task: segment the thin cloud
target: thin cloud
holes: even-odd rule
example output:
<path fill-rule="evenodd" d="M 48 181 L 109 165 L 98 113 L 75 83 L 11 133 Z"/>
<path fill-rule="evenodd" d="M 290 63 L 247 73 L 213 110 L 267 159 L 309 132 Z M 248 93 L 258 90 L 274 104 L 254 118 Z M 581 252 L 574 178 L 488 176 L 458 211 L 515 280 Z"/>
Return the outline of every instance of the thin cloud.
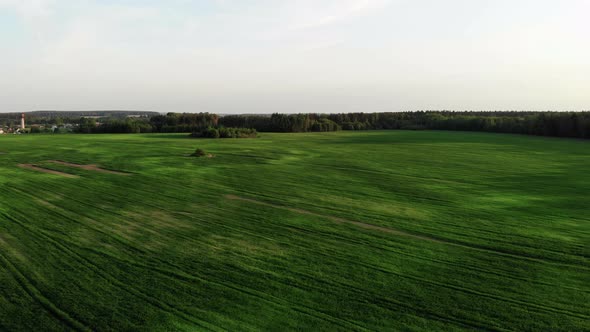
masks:
<path fill-rule="evenodd" d="M 50 16 L 52 13 L 51 7 L 55 1 L 53 0 L 0 0 L 0 9 L 3 8 L 13 10 L 20 16 L 26 20 L 30 20 Z"/>

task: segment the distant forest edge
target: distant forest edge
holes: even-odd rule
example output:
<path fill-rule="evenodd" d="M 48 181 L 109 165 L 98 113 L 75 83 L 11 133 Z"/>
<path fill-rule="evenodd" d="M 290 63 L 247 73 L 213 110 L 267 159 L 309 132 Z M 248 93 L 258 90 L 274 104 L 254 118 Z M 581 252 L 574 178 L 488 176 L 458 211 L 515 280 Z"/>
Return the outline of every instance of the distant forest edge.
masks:
<path fill-rule="evenodd" d="M 68 131 L 84 133 L 200 133 L 211 128 L 250 128 L 260 132 L 326 132 L 344 130 L 441 130 L 476 131 L 579 138 L 590 138 L 590 112 L 469 112 L 433 111 L 370 113 L 305 114 L 239 115 L 228 115 L 222 116 L 211 113 L 168 113 L 164 115 L 153 112 L 114 111 L 78 112 L 62 112 L 43 111 L 27 113 L 27 123 L 30 128 L 29 132 L 59 132 Z M 21 113 L 0 113 L 0 125 L 7 127 L 18 125 Z"/>

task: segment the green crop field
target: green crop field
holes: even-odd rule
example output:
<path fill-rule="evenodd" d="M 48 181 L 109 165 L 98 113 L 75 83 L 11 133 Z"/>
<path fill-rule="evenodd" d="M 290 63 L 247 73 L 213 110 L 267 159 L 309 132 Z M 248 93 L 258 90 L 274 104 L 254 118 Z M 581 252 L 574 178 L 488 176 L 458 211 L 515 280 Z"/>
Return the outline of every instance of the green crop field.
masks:
<path fill-rule="evenodd" d="M 5 135 L 0 137 L 0 330 L 18 331 L 61 330 L 180 330 L 284 331 L 383 330 L 528 330 L 577 331 L 590 330 L 590 141 L 479 133 L 445 132 L 373 131 L 306 134 L 264 134 L 258 139 L 198 140 L 181 135 Z M 198 147 L 214 156 L 188 157 Z"/>

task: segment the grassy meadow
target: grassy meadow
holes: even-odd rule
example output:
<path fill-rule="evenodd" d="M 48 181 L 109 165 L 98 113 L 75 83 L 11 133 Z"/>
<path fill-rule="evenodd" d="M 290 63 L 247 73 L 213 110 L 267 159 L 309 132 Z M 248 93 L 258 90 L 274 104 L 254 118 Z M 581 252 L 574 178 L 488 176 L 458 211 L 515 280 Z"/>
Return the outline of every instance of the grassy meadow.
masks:
<path fill-rule="evenodd" d="M 590 141 L 497 134 L 453 132 L 372 131 L 302 134 L 263 134 L 257 139 L 208 140 L 187 138 L 185 134 L 121 135 L 0 135 L 0 330 L 14 331 L 113 330 L 187 331 L 202 330 L 341 331 L 388 330 L 427 331 L 483 330 L 490 331 L 590 331 Z M 119 174 L 67 165 L 56 160 L 123 172 Z M 188 157 L 199 147 L 214 157 Z M 71 176 L 44 173 L 23 164 L 65 173 Z"/>

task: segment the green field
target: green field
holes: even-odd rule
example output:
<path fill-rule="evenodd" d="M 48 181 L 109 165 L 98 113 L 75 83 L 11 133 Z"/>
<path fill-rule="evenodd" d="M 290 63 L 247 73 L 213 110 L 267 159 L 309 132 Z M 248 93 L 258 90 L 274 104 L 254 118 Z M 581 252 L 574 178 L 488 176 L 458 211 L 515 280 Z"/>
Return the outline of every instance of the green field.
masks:
<path fill-rule="evenodd" d="M 273 330 L 325 330 L 531 330 L 590 331 L 590 141 L 479 133 L 444 132 L 374 131 L 317 134 L 263 134 L 260 139 L 199 140 L 180 135 L 29 135 L 0 137 L 0 330 L 19 331 L 60 330 Z M 93 165 L 130 174 L 105 173 L 55 163 L 51 160 Z M 29 164 L 74 175 L 66 177 L 19 166 Z M 198 147 L 213 155 L 212 159 L 187 157 Z"/>

